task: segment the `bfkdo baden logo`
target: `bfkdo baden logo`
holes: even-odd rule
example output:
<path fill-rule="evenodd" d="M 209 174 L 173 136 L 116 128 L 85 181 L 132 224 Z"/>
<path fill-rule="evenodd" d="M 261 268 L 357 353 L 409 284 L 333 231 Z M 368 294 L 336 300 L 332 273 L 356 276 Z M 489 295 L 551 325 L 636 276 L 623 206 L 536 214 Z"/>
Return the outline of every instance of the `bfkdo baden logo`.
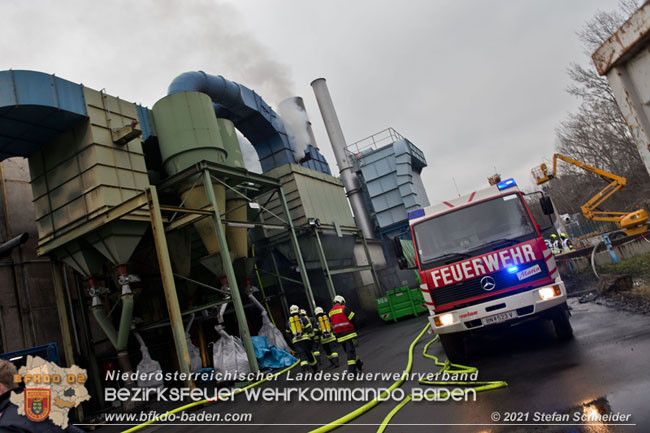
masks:
<path fill-rule="evenodd" d="M 24 402 L 25 414 L 27 418 L 33 421 L 38 422 L 45 420 L 49 416 L 51 407 L 51 389 L 25 389 L 24 394 Z"/>
<path fill-rule="evenodd" d="M 69 417 L 69 411 L 91 398 L 84 385 L 87 379 L 86 370 L 82 369 L 75 365 L 68 368 L 61 367 L 54 363 L 35 356 L 27 356 L 26 365 L 20 368 L 14 378 L 15 383 L 23 383 L 25 387 L 23 394 L 13 391 L 10 395 L 10 401 L 17 406 L 17 414 L 25 416 L 30 420 L 36 422 L 41 422 L 48 419 L 54 424 L 64 430 L 68 427 Z"/>

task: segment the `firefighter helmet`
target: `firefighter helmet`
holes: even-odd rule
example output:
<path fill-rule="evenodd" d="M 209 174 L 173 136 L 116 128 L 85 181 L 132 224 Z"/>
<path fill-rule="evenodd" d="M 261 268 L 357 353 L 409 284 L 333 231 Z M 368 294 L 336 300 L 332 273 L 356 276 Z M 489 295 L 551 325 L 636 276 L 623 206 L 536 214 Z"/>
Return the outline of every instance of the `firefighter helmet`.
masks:
<path fill-rule="evenodd" d="M 307 315 L 307 313 L 305 309 L 300 309 L 300 315 Z"/>
<path fill-rule="evenodd" d="M 557 238 L 557 235 L 553 233 L 552 235 L 551 233 L 551 238 Z"/>
<path fill-rule="evenodd" d="M 299 313 L 300 309 L 297 305 L 295 305 L 295 304 L 291 306 L 289 310 L 290 314 L 295 314 Z"/>
<path fill-rule="evenodd" d="M 314 312 L 317 316 L 319 314 L 323 314 L 324 312 L 323 308 L 320 307 L 316 307 L 314 311 Z"/>
<path fill-rule="evenodd" d="M 340 295 L 336 295 L 334 298 L 334 303 L 345 304 L 345 300 L 343 296 Z"/>
<path fill-rule="evenodd" d="M 567 238 L 567 235 L 565 233 L 561 233 L 560 237 L 561 236 L 563 238 Z"/>

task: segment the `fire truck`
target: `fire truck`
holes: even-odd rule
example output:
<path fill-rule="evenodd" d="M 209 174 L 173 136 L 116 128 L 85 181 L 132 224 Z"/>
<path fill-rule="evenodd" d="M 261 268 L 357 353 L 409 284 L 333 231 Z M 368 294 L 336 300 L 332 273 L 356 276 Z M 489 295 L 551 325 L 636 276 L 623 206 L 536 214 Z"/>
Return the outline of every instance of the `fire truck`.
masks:
<path fill-rule="evenodd" d="M 448 358 L 454 363 L 468 360 L 467 339 L 469 335 L 540 318 L 552 320 L 558 339 L 571 339 L 573 332 L 569 319 L 565 285 L 560 277 L 553 254 L 546 244 L 521 192 L 513 179 L 508 179 L 482 190 L 425 208 L 409 212 L 410 232 L 414 249 L 414 259 L 421 281 L 421 289 L 430 314 L 429 320 L 433 329 L 439 336 Z M 539 201 L 546 214 L 553 213 L 548 197 L 543 196 Z"/>

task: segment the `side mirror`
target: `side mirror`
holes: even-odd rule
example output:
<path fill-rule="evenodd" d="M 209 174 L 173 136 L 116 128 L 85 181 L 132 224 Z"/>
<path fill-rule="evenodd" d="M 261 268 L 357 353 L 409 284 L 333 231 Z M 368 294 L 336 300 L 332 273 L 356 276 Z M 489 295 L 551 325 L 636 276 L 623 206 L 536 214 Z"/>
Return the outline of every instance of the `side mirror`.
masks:
<path fill-rule="evenodd" d="M 549 196 L 542 196 L 539 201 L 541 209 L 545 215 L 551 215 L 554 213 L 553 206 L 551 199 Z"/>

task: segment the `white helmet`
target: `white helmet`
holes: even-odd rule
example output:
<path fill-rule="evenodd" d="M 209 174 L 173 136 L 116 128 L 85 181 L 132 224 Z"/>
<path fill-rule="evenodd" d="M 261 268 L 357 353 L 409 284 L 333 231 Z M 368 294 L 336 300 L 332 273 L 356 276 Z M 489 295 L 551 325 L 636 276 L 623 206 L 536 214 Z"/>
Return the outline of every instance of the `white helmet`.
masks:
<path fill-rule="evenodd" d="M 340 295 L 336 295 L 334 298 L 334 303 L 345 304 L 345 299 L 344 297 Z"/>
<path fill-rule="evenodd" d="M 323 314 L 324 312 L 323 308 L 320 307 L 316 307 L 314 311 L 314 312 L 317 316 L 319 314 Z"/>
<path fill-rule="evenodd" d="M 300 315 L 306 315 L 307 313 L 305 309 L 300 309 Z"/>
<path fill-rule="evenodd" d="M 299 313 L 300 308 L 296 305 L 295 304 L 291 306 L 289 310 L 290 314 L 295 314 Z"/>

